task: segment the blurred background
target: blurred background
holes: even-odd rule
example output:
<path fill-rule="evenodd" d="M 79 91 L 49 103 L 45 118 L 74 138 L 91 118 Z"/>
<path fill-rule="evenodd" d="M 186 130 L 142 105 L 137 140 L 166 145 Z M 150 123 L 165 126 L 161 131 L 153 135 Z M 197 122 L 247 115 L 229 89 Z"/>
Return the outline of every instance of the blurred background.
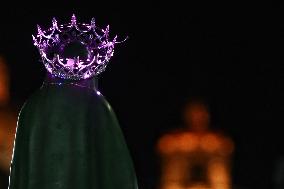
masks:
<path fill-rule="evenodd" d="M 51 26 L 51 19 L 55 16 L 59 23 L 68 22 L 73 13 L 77 14 L 78 21 L 87 22 L 94 16 L 99 26 L 104 27 L 109 23 L 112 36 L 116 34 L 122 39 L 129 35 L 127 42 L 117 45 L 114 56 L 107 70 L 100 76 L 99 89 L 109 101 L 118 117 L 133 159 L 139 183 L 140 189 L 164 189 L 163 184 L 172 179 L 176 182 L 198 181 L 195 188 L 207 188 L 202 183 L 210 182 L 210 174 L 203 170 L 211 170 L 208 161 L 216 156 L 211 149 L 219 149 L 217 154 L 226 154 L 218 164 L 214 164 L 215 175 L 220 174 L 219 178 L 228 184 L 226 188 L 241 189 L 251 189 L 284 188 L 284 163 L 283 122 L 284 102 L 283 98 L 284 21 L 284 3 L 274 3 L 258 4 L 239 1 L 235 2 L 188 3 L 176 1 L 151 1 L 146 0 L 137 2 L 111 1 L 70 2 L 66 3 L 48 1 L 35 4 L 8 2 L 1 6 L 0 19 L 0 144 L 0 188 L 6 188 L 8 183 L 9 165 L 17 116 L 25 100 L 40 87 L 45 76 L 45 67 L 39 62 L 40 56 L 33 44 L 31 35 L 36 33 L 36 24 L 41 25 L 43 29 Z M 201 103 L 202 111 L 197 108 L 198 121 L 197 128 L 189 120 L 194 119 L 195 112 L 186 114 L 186 109 L 195 98 Z M 191 167 L 183 173 L 176 166 L 168 167 L 175 162 L 183 162 Z M 185 177 L 166 176 L 167 169 L 174 170 Z M 207 157 L 196 168 L 192 168 L 200 157 Z M 202 144 L 202 136 L 210 136 L 206 144 Z M 198 128 L 201 123 L 207 127 L 201 132 Z M 183 161 L 177 160 L 170 154 L 177 154 Z M 170 189 L 181 189 L 186 187 L 174 185 Z M 195 152 L 203 148 L 202 154 Z M 172 138 L 163 142 L 164 137 Z"/>

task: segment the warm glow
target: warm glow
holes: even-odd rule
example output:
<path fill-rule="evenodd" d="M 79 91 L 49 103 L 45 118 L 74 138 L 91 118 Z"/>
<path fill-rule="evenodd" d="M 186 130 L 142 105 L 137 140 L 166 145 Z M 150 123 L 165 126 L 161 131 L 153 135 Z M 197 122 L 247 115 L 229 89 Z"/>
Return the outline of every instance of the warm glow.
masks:
<path fill-rule="evenodd" d="M 214 186 L 218 187 L 223 186 L 229 183 L 228 176 L 227 177 L 228 172 L 226 166 L 225 168 L 224 164 L 222 160 L 221 160 L 214 162 L 214 161 L 210 163 L 209 167 L 210 179 L 211 179 Z"/>
<path fill-rule="evenodd" d="M 161 157 L 161 162 L 162 172 L 160 189 L 231 189 L 230 166 L 230 155 L 233 151 L 234 148 L 233 143 L 230 139 L 220 134 L 218 134 L 209 130 L 209 113 L 204 105 L 196 103 L 192 106 L 188 105 L 185 110 L 186 120 L 186 124 L 193 124 L 187 126 L 188 130 L 178 131 L 166 134 L 158 141 L 158 150 Z"/>
<path fill-rule="evenodd" d="M 222 143 L 221 139 L 217 136 L 213 134 L 208 134 L 204 136 L 200 142 L 201 149 L 202 147 L 204 151 L 210 152 L 214 153 L 212 152 L 217 152 L 218 150 L 222 150 L 219 148 L 222 148 Z"/>
<path fill-rule="evenodd" d="M 180 135 L 177 141 L 180 144 L 176 145 L 179 147 L 177 147 L 180 151 L 187 152 L 193 151 L 197 149 L 198 147 L 198 136 L 195 135 L 190 133 L 184 133 Z"/>
<path fill-rule="evenodd" d="M 194 135 L 196 134 L 188 133 L 180 133 L 178 134 L 166 135 L 160 139 L 158 146 L 159 150 L 160 151 L 164 153 L 183 152 L 187 152 L 195 150 L 197 147 L 198 149 L 198 136 Z"/>
<path fill-rule="evenodd" d="M 209 189 L 211 188 L 203 184 L 194 184 L 196 185 L 186 188 L 187 189 Z"/>
<path fill-rule="evenodd" d="M 4 58 L 0 57 L 0 105 L 4 105 L 8 103 L 9 99 L 9 81 L 8 70 Z"/>
<path fill-rule="evenodd" d="M 186 126 L 190 127 L 192 130 L 199 131 L 207 130 L 209 122 L 210 116 L 206 106 L 200 102 L 194 102 L 187 105 L 184 112 L 184 119 Z"/>
<path fill-rule="evenodd" d="M 16 121 L 16 116 L 14 116 L 11 114 L 6 113 L 2 113 L 1 115 L 0 113 L 0 167 L 2 170 L 9 171 L 9 168 L 11 160 L 13 148 L 13 143 L 15 135 Z"/>
<path fill-rule="evenodd" d="M 16 117 L 11 111 L 10 113 L 10 108 L 7 108 L 9 104 L 9 78 L 8 69 L 5 61 L 3 57 L 0 57 L 0 104 L 1 108 L 0 115 L 0 168 L 2 171 L 6 171 L 8 173 L 10 165 L 13 148 L 13 143 L 15 134 L 16 122 Z"/>

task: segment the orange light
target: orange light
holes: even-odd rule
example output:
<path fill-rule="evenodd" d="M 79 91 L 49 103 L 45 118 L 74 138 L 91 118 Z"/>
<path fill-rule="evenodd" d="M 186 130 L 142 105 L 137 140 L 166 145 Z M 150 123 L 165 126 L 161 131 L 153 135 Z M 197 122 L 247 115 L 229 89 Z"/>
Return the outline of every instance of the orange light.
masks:
<path fill-rule="evenodd" d="M 158 141 L 158 149 L 161 156 L 161 162 L 162 172 L 160 189 L 231 189 L 230 180 L 230 155 L 233 151 L 233 142 L 228 138 L 220 134 L 208 130 L 209 124 L 209 114 L 206 108 L 206 106 L 196 102 L 193 106 L 189 105 L 184 112 L 188 130 L 174 132 L 165 135 Z"/>
<path fill-rule="evenodd" d="M 17 118 L 8 106 L 9 100 L 9 76 L 8 69 L 5 62 L 4 58 L 0 56 L 0 104 L 1 108 L 0 117 L 0 168 L 5 171 L 8 172 L 9 170 L 11 159 L 13 148 L 13 143 L 15 134 L 16 126 L 16 122 Z"/>
<path fill-rule="evenodd" d="M 8 69 L 5 62 L 4 58 L 0 57 L 0 105 L 4 105 L 8 103 L 9 99 L 9 82 Z"/>

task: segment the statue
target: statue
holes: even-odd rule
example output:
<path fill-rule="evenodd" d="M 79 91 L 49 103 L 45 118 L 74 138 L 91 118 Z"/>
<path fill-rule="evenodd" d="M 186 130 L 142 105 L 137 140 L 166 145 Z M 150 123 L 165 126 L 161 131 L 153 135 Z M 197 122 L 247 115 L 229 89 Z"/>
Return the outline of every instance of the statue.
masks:
<path fill-rule="evenodd" d="M 43 62 L 48 72 L 42 87 L 27 100 L 19 115 L 16 138 L 11 169 L 9 189 L 133 189 L 137 189 L 136 176 L 131 158 L 117 119 L 110 105 L 99 91 L 97 85 L 97 77 L 105 68 L 114 52 L 114 47 L 117 43 L 116 38 L 110 39 L 108 26 L 104 29 L 99 29 L 94 18 L 90 23 L 78 23 L 74 14 L 70 23 L 58 25 L 56 19 L 52 19 L 52 27 L 45 30 L 38 26 L 38 34 L 33 36 L 34 44 L 39 50 Z"/>
<path fill-rule="evenodd" d="M 206 105 L 200 101 L 194 101 L 187 104 L 184 111 L 184 121 L 187 128 L 179 130 L 163 135 L 158 142 L 157 148 L 161 159 L 161 176 L 160 189 L 231 189 L 230 166 L 230 159 L 233 149 L 233 144 L 231 140 L 223 135 L 209 130 L 209 124 L 210 116 Z"/>

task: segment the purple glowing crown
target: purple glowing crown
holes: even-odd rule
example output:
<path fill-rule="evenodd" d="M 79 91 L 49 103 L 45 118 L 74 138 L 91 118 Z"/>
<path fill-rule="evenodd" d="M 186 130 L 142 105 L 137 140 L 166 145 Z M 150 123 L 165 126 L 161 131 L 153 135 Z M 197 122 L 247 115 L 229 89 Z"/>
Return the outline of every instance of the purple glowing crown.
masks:
<path fill-rule="evenodd" d="M 42 30 L 38 25 L 38 33 L 36 37 L 33 36 L 34 45 L 38 48 L 44 64 L 47 70 L 52 74 L 60 78 L 76 80 L 85 79 L 95 76 L 104 71 L 108 63 L 114 52 L 114 45 L 120 42 L 116 42 L 117 36 L 110 40 L 109 35 L 109 25 L 105 29 L 101 29 L 96 26 L 95 19 L 92 19 L 90 24 L 81 23 L 77 23 L 74 13 L 69 24 L 58 25 L 54 17 L 52 21 L 52 27 L 46 30 Z M 80 49 L 79 51 L 84 51 L 84 55 L 74 53 Z M 72 48 L 74 49 L 71 55 L 66 55 Z"/>

